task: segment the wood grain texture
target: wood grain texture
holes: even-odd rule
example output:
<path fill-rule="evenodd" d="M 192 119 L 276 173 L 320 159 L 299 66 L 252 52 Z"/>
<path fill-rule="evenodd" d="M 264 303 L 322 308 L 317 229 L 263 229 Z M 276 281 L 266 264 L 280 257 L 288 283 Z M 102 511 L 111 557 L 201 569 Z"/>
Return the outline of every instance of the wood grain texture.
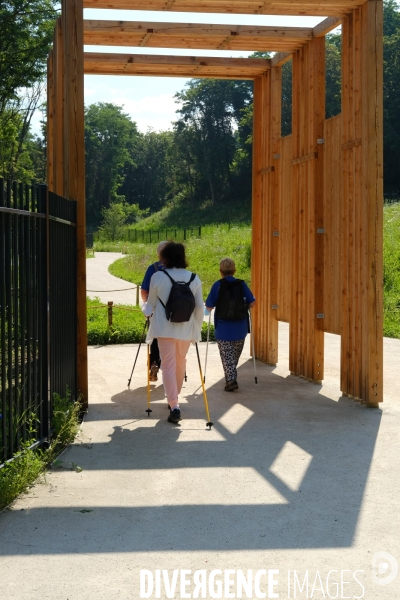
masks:
<path fill-rule="evenodd" d="M 223 13 L 228 14 L 260 14 L 306 16 L 338 16 L 343 15 L 362 5 L 365 0 L 309 0 L 305 1 L 295 0 L 276 0 L 263 2 L 259 0 L 199 0 L 195 2 L 189 0 L 84 0 L 84 8 L 119 9 L 188 12 Z"/>

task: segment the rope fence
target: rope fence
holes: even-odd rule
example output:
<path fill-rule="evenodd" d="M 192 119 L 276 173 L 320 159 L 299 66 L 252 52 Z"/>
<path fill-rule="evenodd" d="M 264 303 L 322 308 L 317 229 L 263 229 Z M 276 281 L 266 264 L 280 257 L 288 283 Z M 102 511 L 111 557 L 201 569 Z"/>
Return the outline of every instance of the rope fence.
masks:
<path fill-rule="evenodd" d="M 136 308 L 132 308 L 118 305 L 114 305 L 113 301 L 110 301 L 106 304 L 108 305 L 104 304 L 96 306 L 87 306 L 88 310 L 97 309 L 107 309 L 108 319 L 108 325 L 111 327 L 113 324 L 113 311 L 116 309 L 120 310 L 124 310 L 132 312 L 142 312 L 141 309 Z"/>
<path fill-rule="evenodd" d="M 136 285 L 135 287 L 129 288 L 120 289 L 102 290 L 87 290 L 87 292 L 94 293 L 102 293 L 128 291 L 132 290 L 136 290 L 136 300 L 135 305 L 139 307 L 139 294 L 141 287 L 142 286 Z"/>

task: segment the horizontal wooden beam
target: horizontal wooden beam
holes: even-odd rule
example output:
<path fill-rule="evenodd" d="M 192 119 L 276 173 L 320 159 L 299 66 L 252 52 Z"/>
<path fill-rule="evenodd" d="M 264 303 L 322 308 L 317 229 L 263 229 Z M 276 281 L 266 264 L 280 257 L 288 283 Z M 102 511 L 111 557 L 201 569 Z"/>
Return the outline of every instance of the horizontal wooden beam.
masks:
<path fill-rule="evenodd" d="M 99 53 L 85 52 L 84 57 L 84 74 L 136 75 L 198 77 L 207 77 L 251 80 L 270 69 L 271 63 L 270 59 L 225 58 L 213 57 L 181 56 Z"/>
<path fill-rule="evenodd" d="M 165 11 L 201 13 L 244 14 L 258 14 L 308 16 L 342 16 L 364 4 L 365 0 L 274 0 L 269 1 L 257 0 L 199 0 L 195 2 L 191 0 L 83 0 L 84 8 Z"/>
<path fill-rule="evenodd" d="M 181 23 L 169 23 L 129 21 L 84 20 L 84 43 L 88 45 L 147 46 L 147 47 L 170 48 L 225 49 L 243 51 L 294 51 L 313 38 L 313 28 L 291 27 L 252 26 L 230 25 L 220 25 Z"/>
<path fill-rule="evenodd" d="M 324 20 L 313 28 L 313 37 L 322 37 L 334 29 L 338 27 L 341 23 L 341 19 L 338 17 L 330 17 Z"/>
<path fill-rule="evenodd" d="M 271 67 L 275 67 L 280 66 L 287 62 L 291 59 L 292 55 L 291 53 L 287 53 L 279 52 L 274 55 L 271 59 Z"/>

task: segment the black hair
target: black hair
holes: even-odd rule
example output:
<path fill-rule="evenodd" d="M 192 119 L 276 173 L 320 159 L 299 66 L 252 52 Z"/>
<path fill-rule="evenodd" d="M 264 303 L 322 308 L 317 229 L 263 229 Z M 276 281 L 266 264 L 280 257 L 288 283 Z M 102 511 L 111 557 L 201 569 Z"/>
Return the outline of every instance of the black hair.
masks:
<path fill-rule="evenodd" d="M 174 242 L 170 242 L 165 246 L 163 247 L 160 253 L 160 257 L 166 269 L 167 268 L 186 268 L 188 265 L 185 254 L 185 248 L 183 244 Z"/>

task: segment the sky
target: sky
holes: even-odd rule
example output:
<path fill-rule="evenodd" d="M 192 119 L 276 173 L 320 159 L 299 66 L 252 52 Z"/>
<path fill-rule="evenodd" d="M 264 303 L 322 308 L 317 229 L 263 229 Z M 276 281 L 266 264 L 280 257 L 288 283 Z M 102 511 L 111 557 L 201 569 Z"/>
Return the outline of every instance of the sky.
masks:
<path fill-rule="evenodd" d="M 122 76 L 85 75 L 85 105 L 101 102 L 111 102 L 124 107 L 124 111 L 135 121 L 139 130 L 144 133 L 150 128 L 156 131 L 171 129 L 171 122 L 176 119 L 177 105 L 174 98 L 175 93 L 183 90 L 187 79 L 182 78 Z M 255 15 L 196 14 L 192 13 L 135 11 L 123 10 L 84 9 L 84 19 L 141 21 L 160 22 L 173 22 L 215 24 L 226 24 L 313 27 L 325 18 L 319 17 L 291 17 Z M 85 51 L 97 52 L 159 54 L 241 57 L 247 57 L 251 52 L 163 49 L 151 48 L 95 46 L 85 46 Z M 32 132 L 39 134 L 41 114 L 37 112 L 32 121 Z"/>

